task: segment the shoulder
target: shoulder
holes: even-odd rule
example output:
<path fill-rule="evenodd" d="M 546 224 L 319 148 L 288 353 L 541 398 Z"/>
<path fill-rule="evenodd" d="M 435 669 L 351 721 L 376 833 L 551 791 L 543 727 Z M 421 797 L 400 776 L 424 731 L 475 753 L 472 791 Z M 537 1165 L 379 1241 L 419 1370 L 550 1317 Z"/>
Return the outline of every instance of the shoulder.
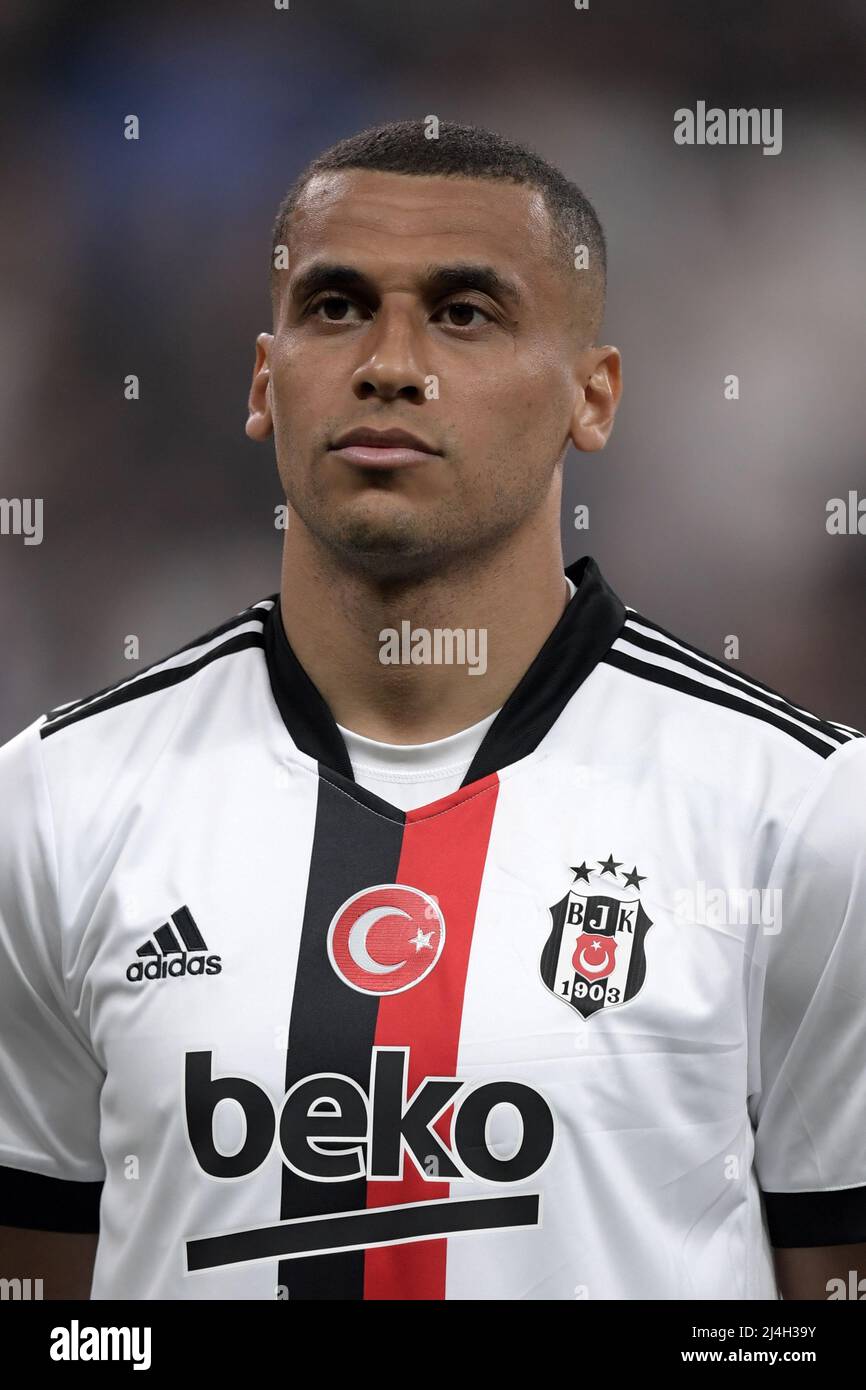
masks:
<path fill-rule="evenodd" d="M 628 605 L 625 620 L 619 634 L 604 658 L 605 663 L 622 673 L 659 712 L 684 720 L 689 727 L 696 722 L 705 734 L 783 759 L 814 767 L 851 742 L 865 739 L 861 730 L 818 713 L 753 676 L 695 646 Z"/>
<path fill-rule="evenodd" d="M 133 729 L 140 723 L 171 714 L 176 692 L 186 698 L 204 674 L 223 674 L 227 667 L 216 665 L 237 654 L 264 646 L 263 628 L 277 596 L 273 596 L 256 602 L 148 666 L 96 692 L 52 708 L 37 721 L 39 736 L 43 743 L 51 739 L 53 748 L 66 741 L 68 731 L 78 731 L 70 737 L 103 739 L 126 724 Z"/>
<path fill-rule="evenodd" d="M 150 665 L 98 691 L 50 709 L 0 747 L 0 803 L 5 839 L 25 833 L 26 825 L 51 825 L 52 814 L 87 804 L 95 805 L 137 766 L 147 769 L 170 740 L 192 700 L 191 719 L 200 723 L 204 712 L 213 705 L 214 682 L 224 682 L 244 654 L 264 647 L 264 625 L 277 597 L 273 596 L 253 604 Z M 240 679 L 248 679 L 248 666 L 238 673 Z"/>
<path fill-rule="evenodd" d="M 596 740 L 627 773 L 632 794 L 643 796 L 658 816 L 676 815 L 686 834 L 741 847 L 757 874 L 769 867 L 795 815 L 819 813 L 828 826 L 838 828 L 843 805 L 858 795 L 866 809 L 866 739 L 860 729 L 805 706 L 802 702 L 695 645 L 626 604 L 624 621 L 594 673 L 593 727 L 598 731 Z"/>

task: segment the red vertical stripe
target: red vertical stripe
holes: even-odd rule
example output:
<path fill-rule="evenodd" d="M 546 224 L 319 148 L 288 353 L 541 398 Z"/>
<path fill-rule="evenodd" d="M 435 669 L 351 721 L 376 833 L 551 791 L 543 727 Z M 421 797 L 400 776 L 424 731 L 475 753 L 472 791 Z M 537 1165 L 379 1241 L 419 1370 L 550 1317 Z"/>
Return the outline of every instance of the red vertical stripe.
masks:
<path fill-rule="evenodd" d="M 465 988 L 475 918 L 499 784 L 496 773 L 478 782 L 420 810 L 408 813 L 396 882 L 420 889 L 437 900 L 446 926 L 443 952 L 433 971 L 415 987 L 380 1000 L 374 1045 L 410 1047 L 408 1096 L 429 1076 L 455 1076 Z M 437 1300 L 445 1297 L 447 1240 L 442 1239 L 369 1249 L 365 1255 L 365 1300 Z M 402 1182 L 370 1181 L 367 1188 L 367 1207 L 448 1197 L 450 1183 L 425 1180 L 407 1155 Z M 445 1138 L 450 1107 L 435 1128 Z"/>

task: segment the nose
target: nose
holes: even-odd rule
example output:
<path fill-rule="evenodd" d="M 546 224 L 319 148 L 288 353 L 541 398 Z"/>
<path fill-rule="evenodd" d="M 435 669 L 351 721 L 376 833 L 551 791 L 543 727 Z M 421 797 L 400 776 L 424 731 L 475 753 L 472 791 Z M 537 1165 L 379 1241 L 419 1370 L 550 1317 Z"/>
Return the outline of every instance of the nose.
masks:
<path fill-rule="evenodd" d="M 365 344 L 369 353 L 353 374 L 352 387 L 357 399 L 376 397 L 386 400 L 403 399 L 418 401 L 423 400 L 425 385 L 425 373 L 420 357 L 419 326 L 415 323 L 410 307 L 388 306 L 381 305 L 371 334 L 365 336 Z"/>

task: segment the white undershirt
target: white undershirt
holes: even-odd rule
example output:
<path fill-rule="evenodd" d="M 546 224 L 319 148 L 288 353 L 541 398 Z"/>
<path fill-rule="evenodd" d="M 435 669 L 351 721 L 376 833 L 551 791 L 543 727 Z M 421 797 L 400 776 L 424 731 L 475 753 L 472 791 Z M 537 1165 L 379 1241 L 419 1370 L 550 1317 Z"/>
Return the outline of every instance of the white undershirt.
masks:
<path fill-rule="evenodd" d="M 459 788 L 486 733 L 500 711 L 496 710 L 475 724 L 439 740 L 415 745 L 396 745 L 379 742 L 338 725 L 347 749 L 356 782 L 388 802 L 406 811 L 431 803 Z M 571 598 L 576 591 L 573 582 L 566 576 Z"/>

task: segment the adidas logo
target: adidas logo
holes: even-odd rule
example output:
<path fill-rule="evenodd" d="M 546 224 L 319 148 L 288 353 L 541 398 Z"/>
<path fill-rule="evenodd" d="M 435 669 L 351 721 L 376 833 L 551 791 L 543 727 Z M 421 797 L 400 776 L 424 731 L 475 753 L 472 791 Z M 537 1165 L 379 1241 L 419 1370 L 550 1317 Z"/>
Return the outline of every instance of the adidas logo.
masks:
<path fill-rule="evenodd" d="M 171 925 L 166 923 L 157 928 L 152 935 L 135 953 L 140 959 L 127 966 L 126 977 L 131 982 L 140 982 L 146 979 L 161 979 L 188 975 L 219 974 L 222 968 L 221 957 L 217 955 L 206 955 L 208 948 L 188 908 L 183 906 L 171 914 Z"/>

